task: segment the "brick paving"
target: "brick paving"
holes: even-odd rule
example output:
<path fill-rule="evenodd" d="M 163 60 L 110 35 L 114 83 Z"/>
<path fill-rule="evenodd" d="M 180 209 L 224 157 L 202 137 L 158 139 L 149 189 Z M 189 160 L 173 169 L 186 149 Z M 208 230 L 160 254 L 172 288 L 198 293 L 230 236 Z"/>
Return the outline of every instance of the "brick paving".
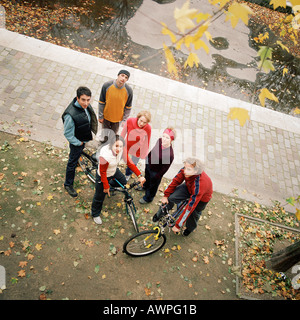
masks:
<path fill-rule="evenodd" d="M 227 194 L 236 188 L 239 196 L 246 199 L 268 204 L 274 199 L 283 202 L 287 197 L 300 195 L 300 119 L 247 104 L 250 109 L 251 120 L 242 128 L 237 121 L 227 121 L 228 106 L 243 106 L 243 102 L 170 80 L 135 69 L 129 68 L 132 74 L 128 83 L 133 87 L 134 97 L 132 115 L 136 115 L 140 110 L 147 109 L 151 111 L 153 118 L 152 122 L 153 134 L 152 143 L 156 142 L 156 137 L 166 126 L 171 125 L 177 129 L 179 136 L 175 143 L 176 161 L 167 174 L 168 179 L 174 175 L 182 164 L 182 159 L 191 153 L 196 154 L 205 162 L 206 171 L 212 178 L 215 190 Z M 50 141 L 54 146 L 67 147 L 63 132 L 61 114 L 74 96 L 78 86 L 84 85 L 90 88 L 93 94 L 93 107 L 97 112 L 97 101 L 103 83 L 115 77 L 122 66 L 115 63 L 62 48 L 35 40 L 0 29 L 0 130 L 16 134 L 19 128 L 28 128 L 32 133 L 32 138 L 38 141 Z"/>

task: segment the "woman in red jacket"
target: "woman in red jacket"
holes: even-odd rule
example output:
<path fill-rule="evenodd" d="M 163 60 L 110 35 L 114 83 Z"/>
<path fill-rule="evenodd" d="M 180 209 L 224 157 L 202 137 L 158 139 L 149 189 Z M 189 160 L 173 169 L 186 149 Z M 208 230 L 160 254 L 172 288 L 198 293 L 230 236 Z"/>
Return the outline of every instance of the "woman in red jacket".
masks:
<path fill-rule="evenodd" d="M 126 141 L 126 150 L 123 151 L 132 156 L 130 157 L 136 166 L 140 158 L 144 160 L 148 153 L 151 134 L 151 127 L 149 123 L 151 120 L 151 113 L 148 111 L 142 111 L 138 113 L 137 118 L 129 118 L 126 122 L 122 130 L 121 135 Z M 132 171 L 128 166 L 125 174 L 127 182 L 130 178 Z"/>
<path fill-rule="evenodd" d="M 186 223 L 186 228 L 183 232 L 183 236 L 187 236 L 196 229 L 198 221 L 202 212 L 211 198 L 213 193 L 212 182 L 208 175 L 203 171 L 201 162 L 197 159 L 193 158 L 187 158 L 184 162 L 184 166 L 177 174 L 164 192 L 164 196 L 161 201 L 170 210 L 172 209 L 175 203 L 179 203 L 188 198 L 188 202 L 184 210 L 178 218 L 175 225 L 172 229 L 174 232 L 178 232 Z M 160 208 L 159 210 L 153 217 L 153 221 L 155 222 L 161 217 L 162 213 Z"/>

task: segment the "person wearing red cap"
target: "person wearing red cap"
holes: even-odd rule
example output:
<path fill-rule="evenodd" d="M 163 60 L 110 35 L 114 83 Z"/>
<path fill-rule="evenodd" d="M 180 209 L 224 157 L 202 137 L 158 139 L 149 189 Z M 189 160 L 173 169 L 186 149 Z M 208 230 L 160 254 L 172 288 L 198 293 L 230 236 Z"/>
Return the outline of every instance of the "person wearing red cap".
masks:
<path fill-rule="evenodd" d="M 168 127 L 170 128 L 165 129 L 163 133 L 161 138 L 158 139 L 155 145 L 148 155 L 146 159 L 145 175 L 146 181 L 143 187 L 145 194 L 139 201 L 142 205 L 153 201 L 163 176 L 168 170 L 172 163 L 174 159 L 174 154 L 173 150 L 172 143 L 175 139 L 176 133 L 174 128 Z"/>
<path fill-rule="evenodd" d="M 118 73 L 117 79 L 108 81 L 103 84 L 100 95 L 99 99 L 98 112 L 98 119 L 101 124 L 103 128 L 100 139 L 101 142 L 106 142 L 108 138 L 109 132 L 113 131 L 116 135 L 119 129 L 121 121 L 126 121 L 130 114 L 132 105 L 133 96 L 133 92 L 131 87 L 126 83 L 130 77 L 130 73 L 126 70 L 120 70 Z"/>

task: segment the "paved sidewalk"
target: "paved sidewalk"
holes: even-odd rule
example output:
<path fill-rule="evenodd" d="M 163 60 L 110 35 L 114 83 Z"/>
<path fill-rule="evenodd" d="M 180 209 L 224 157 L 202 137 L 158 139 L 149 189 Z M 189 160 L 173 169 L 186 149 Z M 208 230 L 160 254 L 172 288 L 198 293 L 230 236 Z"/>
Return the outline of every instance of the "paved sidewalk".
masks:
<path fill-rule="evenodd" d="M 205 163 L 206 171 L 212 178 L 215 190 L 227 194 L 236 188 L 240 197 L 269 205 L 271 200 L 284 201 L 287 197 L 300 195 L 300 119 L 266 109 L 244 102 L 135 69 L 126 67 L 132 73 L 128 83 L 133 87 L 134 97 L 132 115 L 136 115 L 140 110 L 149 109 L 153 116 L 152 125 L 153 131 L 152 144 L 167 125 L 173 125 L 177 130 L 179 138 L 175 141 L 176 157 L 175 162 L 167 174 L 170 179 L 182 165 L 182 159 L 189 155 L 198 155 Z M 107 80 L 115 78 L 119 70 L 125 66 L 11 32 L 0 28 L 0 130 L 15 134 L 19 128 L 31 130 L 33 139 L 39 141 L 49 141 L 54 145 L 60 147 L 67 146 L 63 133 L 61 114 L 74 96 L 78 86 L 83 85 L 90 87 L 93 94 L 93 107 L 97 112 L 97 102 L 102 84 Z M 249 110 L 251 121 L 241 128 L 238 121 L 228 121 L 227 116 L 231 107 L 241 107 Z"/>

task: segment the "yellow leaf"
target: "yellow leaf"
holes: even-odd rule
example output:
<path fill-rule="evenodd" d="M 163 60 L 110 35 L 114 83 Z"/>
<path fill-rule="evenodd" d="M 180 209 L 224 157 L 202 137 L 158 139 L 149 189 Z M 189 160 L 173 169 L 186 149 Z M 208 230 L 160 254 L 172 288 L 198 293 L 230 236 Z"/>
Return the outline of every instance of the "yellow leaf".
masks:
<path fill-rule="evenodd" d="M 54 228 L 53 233 L 56 235 L 60 234 L 60 229 L 55 229 Z"/>
<path fill-rule="evenodd" d="M 289 50 L 286 46 L 282 44 L 282 42 L 278 40 L 277 43 L 278 44 L 280 45 L 282 49 L 287 51 L 288 53 L 289 51 Z"/>
<path fill-rule="evenodd" d="M 284 74 L 288 73 L 288 69 L 286 68 L 284 68 L 283 71 L 283 75 L 286 75 Z"/>
<path fill-rule="evenodd" d="M 300 114 L 300 109 L 297 107 L 295 108 L 293 113 L 296 114 Z"/>
<path fill-rule="evenodd" d="M 259 95 L 259 99 L 262 106 L 265 107 L 265 99 L 267 98 L 274 101 L 278 102 L 278 100 L 275 95 L 270 92 L 267 88 L 263 88 L 262 90 L 261 88 L 261 93 Z"/>
<path fill-rule="evenodd" d="M 209 48 L 204 41 L 199 39 L 200 40 L 198 40 L 195 42 L 194 43 L 195 49 L 197 50 L 201 48 L 201 47 L 205 50 L 208 55 L 209 51 Z"/>
<path fill-rule="evenodd" d="M 245 4 L 233 3 L 228 9 L 228 10 L 226 13 L 226 17 L 225 21 L 226 21 L 230 20 L 231 22 L 232 27 L 235 28 L 240 18 L 247 26 L 248 24 L 248 15 L 253 13 L 253 11 L 246 5 Z"/>
<path fill-rule="evenodd" d="M 277 7 L 281 7 L 286 8 L 286 0 L 271 0 L 270 3 L 271 6 L 272 4 L 275 10 Z"/>
<path fill-rule="evenodd" d="M 189 9 L 189 1 L 188 1 L 183 4 L 182 8 L 175 8 L 174 13 L 174 17 L 176 21 L 176 25 L 180 32 L 184 33 L 186 29 L 189 29 L 194 27 L 195 25 L 193 21 L 192 20 L 190 20 L 194 18 L 197 11 L 196 9 Z"/>
<path fill-rule="evenodd" d="M 176 42 L 176 37 L 169 29 L 165 23 L 161 22 L 162 26 L 163 24 L 162 32 L 161 30 L 162 34 L 167 35 L 169 35 L 173 44 L 174 43 Z"/>
<path fill-rule="evenodd" d="M 165 253 L 169 253 L 170 251 L 168 248 L 164 250 Z"/>
<path fill-rule="evenodd" d="M 41 206 L 41 202 L 37 202 L 37 204 L 36 202 L 37 206 Z"/>
<path fill-rule="evenodd" d="M 300 209 L 296 208 L 296 214 L 295 214 L 298 221 L 300 221 Z"/>
<path fill-rule="evenodd" d="M 198 68 L 198 64 L 200 61 L 198 57 L 195 53 L 190 53 L 184 65 L 184 68 L 186 68 L 188 64 L 190 67 L 194 67 L 193 66 L 195 63 Z"/>
<path fill-rule="evenodd" d="M 202 20 L 206 20 L 211 17 L 211 15 L 207 13 L 204 13 L 206 14 L 199 12 L 201 13 L 199 13 L 195 16 L 196 18 L 197 23 L 198 23 Z"/>
<path fill-rule="evenodd" d="M 47 198 L 48 201 L 49 199 L 49 201 L 53 199 L 53 195 L 50 194 Z"/>
<path fill-rule="evenodd" d="M 105 279 L 106 277 L 106 275 L 104 273 L 102 276 L 102 279 Z"/>
<path fill-rule="evenodd" d="M 167 62 L 168 71 L 169 73 L 173 73 L 177 76 L 178 75 L 177 70 L 175 64 L 175 60 L 173 55 L 169 48 L 164 44 L 163 45 L 164 51 Z"/>
<path fill-rule="evenodd" d="M 233 120 L 238 119 L 240 123 L 240 126 L 244 126 L 247 120 L 250 120 L 250 116 L 249 115 L 248 110 L 241 108 L 230 108 L 230 111 L 228 115 L 228 119 Z"/>
<path fill-rule="evenodd" d="M 39 251 L 42 250 L 42 245 L 40 244 L 36 244 L 35 248 Z"/>

